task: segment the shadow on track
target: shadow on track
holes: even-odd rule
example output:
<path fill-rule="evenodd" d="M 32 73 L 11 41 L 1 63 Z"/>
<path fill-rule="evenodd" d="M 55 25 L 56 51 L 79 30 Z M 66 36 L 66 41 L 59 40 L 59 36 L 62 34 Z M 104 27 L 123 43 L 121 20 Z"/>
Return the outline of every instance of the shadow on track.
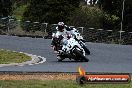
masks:
<path fill-rule="evenodd" d="M 59 62 L 57 61 L 51 61 L 54 63 L 89 63 L 87 62 L 76 61 L 70 60 L 72 61 L 69 60 L 65 61 L 67 60 Z"/>

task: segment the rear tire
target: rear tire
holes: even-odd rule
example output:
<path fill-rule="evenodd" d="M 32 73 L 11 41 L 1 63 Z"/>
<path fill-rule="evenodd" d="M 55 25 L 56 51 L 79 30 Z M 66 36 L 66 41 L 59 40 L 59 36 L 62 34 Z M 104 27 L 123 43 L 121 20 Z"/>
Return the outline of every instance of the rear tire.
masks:
<path fill-rule="evenodd" d="M 87 55 L 91 55 L 90 54 L 89 48 L 88 50 L 86 46 L 81 47 L 83 48 Z"/>

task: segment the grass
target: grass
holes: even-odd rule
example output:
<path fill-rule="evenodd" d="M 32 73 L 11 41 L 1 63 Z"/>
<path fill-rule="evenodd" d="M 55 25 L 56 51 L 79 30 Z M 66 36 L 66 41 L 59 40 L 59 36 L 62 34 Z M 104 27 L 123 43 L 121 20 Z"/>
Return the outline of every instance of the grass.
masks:
<path fill-rule="evenodd" d="M 15 63 L 19 63 L 24 62 L 32 59 L 31 58 L 31 57 L 28 56 L 22 53 L 15 52 L 4 50 L 0 50 L 0 64 L 4 64 Z"/>
<path fill-rule="evenodd" d="M 132 88 L 132 83 L 128 84 L 89 84 L 81 85 L 77 84 L 75 81 L 67 80 L 50 80 L 46 81 L 45 79 L 45 81 L 35 80 L 27 80 L 23 81 L 13 80 L 15 81 L 11 80 L 1 80 L 0 83 L 0 88 Z"/>

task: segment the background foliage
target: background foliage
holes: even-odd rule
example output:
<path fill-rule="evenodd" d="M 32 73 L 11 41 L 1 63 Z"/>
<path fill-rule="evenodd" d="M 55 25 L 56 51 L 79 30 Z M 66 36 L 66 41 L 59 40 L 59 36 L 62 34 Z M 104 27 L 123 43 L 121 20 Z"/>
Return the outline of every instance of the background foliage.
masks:
<path fill-rule="evenodd" d="M 102 11 L 96 7 L 84 6 L 83 6 L 78 9 L 76 9 L 76 10 L 70 18 L 69 22 L 67 23 L 70 25 L 74 25 L 78 27 L 81 26 L 87 28 L 93 27 L 96 28 L 101 28 L 102 27 L 103 17 L 103 11 Z"/>
<path fill-rule="evenodd" d="M 113 34 L 114 37 L 112 38 L 115 39 L 115 37 L 118 42 L 119 37 L 119 32 L 121 25 L 120 23 L 122 19 L 121 17 L 122 13 L 122 7 L 123 0 L 90 0 L 90 5 L 87 5 L 85 1 L 87 0 L 0 0 L 0 18 L 2 17 L 6 17 L 11 15 L 18 19 L 23 20 L 21 21 L 22 25 L 22 28 L 20 26 L 20 25 L 16 28 L 18 29 L 22 29 L 24 29 L 20 31 L 25 31 L 22 33 L 28 34 L 31 30 L 31 33 L 36 32 L 43 32 L 40 34 L 44 35 L 44 33 L 43 33 L 46 27 L 45 25 L 42 25 L 42 23 L 46 23 L 45 22 L 49 24 L 46 32 L 51 35 L 51 29 L 52 25 L 50 24 L 58 23 L 58 21 L 65 21 L 63 22 L 67 24 L 65 25 L 71 25 L 76 27 L 80 27 L 81 26 L 85 27 L 85 31 L 84 31 L 87 38 L 89 38 L 89 35 L 92 36 L 92 40 L 99 40 L 99 39 L 99 38 L 102 34 L 100 35 L 101 32 L 100 33 L 96 33 L 90 32 L 89 28 L 91 27 L 96 29 L 113 30 L 112 36 Z M 123 31 L 130 32 L 132 32 L 132 0 L 125 0 L 125 5 L 123 23 Z M 6 33 L 9 25 L 9 22 L 7 18 L 7 22 L 4 25 L 0 23 L 0 32 L 2 33 L 1 29 L 5 29 L 6 28 Z M 131 39 L 131 35 L 126 33 L 123 33 L 122 37 L 123 36 L 125 35 L 125 37 L 123 40 L 128 40 L 128 39 L 126 39 L 129 35 L 129 40 L 130 39 Z M 108 39 L 108 35 L 105 35 L 103 38 L 104 38 Z M 93 35 L 98 38 L 98 39 L 94 39 Z M 39 23 L 34 24 L 37 20 Z M 4 27 L 2 26 L 7 26 L 7 27 L 2 28 Z M 107 33 L 103 33 L 104 36 L 104 34 L 108 34 Z M 111 36 L 111 35 L 109 35 L 110 38 Z"/>
<path fill-rule="evenodd" d="M 11 0 L 0 0 L 0 17 L 7 17 L 9 15 L 12 10 L 12 4 Z"/>
<path fill-rule="evenodd" d="M 25 13 L 23 15 L 23 20 L 37 21 L 41 22 L 56 23 L 59 21 L 68 21 L 69 19 L 69 17 L 74 10 L 76 8 L 80 5 L 79 4 L 78 0 L 74 1 L 75 0 L 44 0 L 40 1 L 36 0 L 31 0 L 30 4 L 25 11 Z"/>

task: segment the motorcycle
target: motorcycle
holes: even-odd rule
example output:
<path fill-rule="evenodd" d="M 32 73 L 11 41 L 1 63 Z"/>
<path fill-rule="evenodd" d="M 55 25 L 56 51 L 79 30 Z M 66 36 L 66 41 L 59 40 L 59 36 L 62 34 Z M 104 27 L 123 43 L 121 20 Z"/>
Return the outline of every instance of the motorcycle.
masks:
<path fill-rule="evenodd" d="M 90 60 L 86 58 L 85 55 L 85 51 L 84 50 L 80 45 L 75 39 L 71 37 L 70 39 L 63 39 L 63 44 L 62 49 L 58 51 L 58 53 L 57 58 L 59 62 L 65 59 L 65 58 L 69 58 L 70 60 L 73 59 L 76 61 L 79 61 L 84 62 L 82 61 L 87 62 Z"/>
<path fill-rule="evenodd" d="M 85 51 L 87 55 L 90 55 L 90 52 L 88 48 L 86 47 L 85 42 L 83 38 L 78 31 L 78 29 L 77 31 L 74 27 L 71 31 L 72 31 L 73 36 L 76 41 L 78 41 L 78 42 Z M 53 49 L 55 51 L 59 51 L 57 50 L 61 49 L 62 46 L 60 42 L 62 41 L 60 40 L 64 38 L 64 35 L 60 36 L 60 38 L 53 37 L 55 36 L 55 33 L 52 34 L 53 39 L 52 40 L 52 44 L 50 44 L 54 46 Z"/>

